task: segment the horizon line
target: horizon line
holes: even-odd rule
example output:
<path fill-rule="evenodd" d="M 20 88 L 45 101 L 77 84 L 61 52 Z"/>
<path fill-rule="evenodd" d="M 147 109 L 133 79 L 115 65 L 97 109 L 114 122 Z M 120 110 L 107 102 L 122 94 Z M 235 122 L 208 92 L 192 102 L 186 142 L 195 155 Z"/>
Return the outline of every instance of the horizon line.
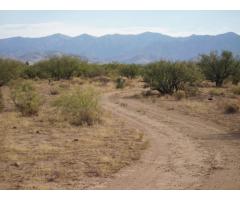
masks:
<path fill-rule="evenodd" d="M 122 36 L 134 36 L 146 34 L 158 34 L 164 36 L 166 36 L 174 38 L 186 38 L 194 36 L 215 36 L 229 34 L 234 34 L 238 36 L 240 36 L 240 34 L 237 33 L 232 31 L 225 32 L 217 34 L 191 34 L 187 36 L 173 36 L 159 32 L 145 31 L 146 32 L 136 33 L 128 33 L 124 34 L 120 33 L 114 33 L 104 34 L 99 36 L 91 34 L 85 33 L 80 34 L 75 36 L 71 36 L 66 34 L 60 33 L 60 32 L 47 35 L 45 35 L 38 37 L 32 37 L 18 36 L 14 36 L 10 37 L 0 38 L 0 40 L 16 38 L 17 38 L 36 39 L 49 37 L 52 36 L 57 36 L 57 35 L 66 37 L 71 38 L 73 38 L 80 37 L 85 35 L 90 37 L 99 38 L 107 36 L 121 35 Z"/>

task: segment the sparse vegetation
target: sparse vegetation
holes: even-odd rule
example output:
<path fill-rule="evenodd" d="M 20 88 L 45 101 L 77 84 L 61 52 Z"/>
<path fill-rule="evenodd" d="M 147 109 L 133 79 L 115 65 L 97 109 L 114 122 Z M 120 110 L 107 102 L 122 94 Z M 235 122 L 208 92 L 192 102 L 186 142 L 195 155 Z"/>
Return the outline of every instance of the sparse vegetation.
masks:
<path fill-rule="evenodd" d="M 22 114 L 22 115 L 27 116 L 35 115 L 38 113 L 40 105 L 41 105 L 41 99 L 39 95 L 35 89 L 31 81 L 19 81 L 19 80 L 15 82 L 12 85 L 11 93 L 12 99 L 16 107 Z"/>
<path fill-rule="evenodd" d="M 74 125 L 82 125 L 86 124 L 88 125 L 92 125 L 100 120 L 100 108 L 98 100 L 98 95 L 94 89 L 92 88 L 87 88 L 83 89 L 77 89 L 61 96 L 54 102 L 54 106 L 58 108 L 64 118 Z"/>
<path fill-rule="evenodd" d="M 49 188 L 86 188 L 96 184 L 96 179 L 88 177 L 98 177 L 97 181 L 116 172 L 133 161 L 140 158 L 141 152 L 148 145 L 141 131 L 148 127 L 148 132 L 153 132 L 152 137 L 161 141 L 162 137 L 167 138 L 162 134 L 157 134 L 161 131 L 170 136 L 169 143 L 163 142 L 167 145 L 171 143 L 172 133 L 179 131 L 181 135 L 178 145 L 181 146 L 184 137 L 190 137 L 189 144 L 192 140 L 200 145 L 199 140 L 203 135 L 212 139 L 204 141 L 208 142 L 207 147 L 211 148 L 217 141 L 219 146 L 235 140 L 228 140 L 239 136 L 233 136 L 226 131 L 223 135 L 214 133 L 222 127 L 232 129 L 234 124 L 239 127 L 240 111 L 239 97 L 240 91 L 239 86 L 230 84 L 232 80 L 236 84 L 233 73 L 224 79 L 224 87 L 215 88 L 211 79 L 201 82 L 204 78 L 202 71 L 204 67 L 194 62 L 170 62 L 162 61 L 141 66 L 137 65 L 114 63 L 102 64 L 88 63 L 72 57 L 62 57 L 56 57 L 30 65 L 21 65 L 17 74 L 6 80 L 0 88 L 0 112 L 3 106 L 3 98 L 1 90 L 4 96 L 4 112 L 0 113 L 0 134 L 2 163 L 0 160 L 2 187 L 9 188 L 26 188 L 30 189 Z M 108 94 L 101 99 L 106 108 L 114 112 L 102 112 L 99 96 L 97 91 Z M 11 84 L 11 80 L 17 79 L 21 74 L 23 78 L 32 80 L 15 80 Z M 23 116 L 37 115 L 33 117 L 20 117 L 16 110 L 21 112 Z M 229 63 L 229 59 L 226 54 L 222 63 Z M 120 118 L 127 120 L 131 119 L 131 123 L 125 123 Z M 41 106 L 42 96 L 45 96 L 43 105 Z M 236 145 L 229 145 L 229 147 L 237 149 Z M 122 91 L 116 90 L 116 88 L 126 88 Z M 156 141 L 153 145 L 159 146 Z M 178 137 L 174 142 L 178 143 Z M 216 147 L 216 153 L 220 149 Z M 115 114 L 120 116 L 115 118 Z M 190 116 L 194 116 L 192 121 Z M 214 140 L 215 136 L 218 140 Z"/>

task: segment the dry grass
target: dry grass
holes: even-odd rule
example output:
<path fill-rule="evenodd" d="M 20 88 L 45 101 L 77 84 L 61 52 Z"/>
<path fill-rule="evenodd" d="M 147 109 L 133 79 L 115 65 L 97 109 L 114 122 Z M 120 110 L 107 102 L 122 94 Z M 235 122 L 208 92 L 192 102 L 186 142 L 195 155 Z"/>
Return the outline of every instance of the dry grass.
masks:
<path fill-rule="evenodd" d="M 236 87 L 232 87 L 231 90 L 233 93 L 233 94 L 238 95 L 240 95 L 240 86 L 234 86 Z"/>
<path fill-rule="evenodd" d="M 61 189 L 86 188 L 96 184 L 116 172 L 123 167 L 130 164 L 135 160 L 139 159 L 141 152 L 147 145 L 142 133 L 137 130 L 128 129 L 120 119 L 113 118 L 109 113 L 102 114 L 103 122 L 90 127 L 86 126 L 80 127 L 70 125 L 68 122 L 58 121 L 52 108 L 51 103 L 58 97 L 54 95 L 49 95 L 52 86 L 46 81 L 41 80 L 36 82 L 36 89 L 45 97 L 45 101 L 40 110 L 38 115 L 31 118 L 21 116 L 10 107 L 14 106 L 10 102 L 6 105 L 9 109 L 0 114 L 0 188 L 3 189 Z M 63 92 L 73 90 L 80 85 L 76 84 L 70 84 L 67 82 L 54 82 L 55 87 L 64 84 L 69 85 L 69 88 L 62 88 Z M 7 100 L 9 94 L 6 87 L 3 94 Z M 109 88 L 101 89 L 108 90 L 115 86 L 110 84 Z"/>
<path fill-rule="evenodd" d="M 195 95 L 184 98 L 179 102 L 174 95 L 172 96 L 168 95 L 157 97 L 159 96 L 154 96 L 146 97 L 143 93 L 144 89 L 138 90 L 138 94 L 136 98 L 148 104 L 153 104 L 158 107 L 164 108 L 169 111 L 174 110 L 174 112 L 179 112 L 188 115 L 201 118 L 205 120 L 211 121 L 216 123 L 224 127 L 229 129 L 231 131 L 237 129 L 240 119 L 240 113 L 237 109 L 237 107 L 240 107 L 240 98 L 238 95 L 234 95 L 232 91 L 232 85 L 228 85 L 223 88 L 215 88 L 208 84 L 205 88 L 202 84 L 201 87 L 198 87 L 198 91 Z M 234 105 L 234 110 L 235 114 L 232 115 L 226 114 L 225 106 L 228 102 L 230 105 L 232 101 Z"/>
<path fill-rule="evenodd" d="M 186 94 L 183 90 L 179 90 L 177 91 L 173 94 L 176 99 L 176 100 L 180 100 L 186 97 Z"/>
<path fill-rule="evenodd" d="M 224 89 L 222 88 L 214 88 L 210 90 L 209 93 L 210 95 L 215 96 L 223 96 L 224 94 Z"/>

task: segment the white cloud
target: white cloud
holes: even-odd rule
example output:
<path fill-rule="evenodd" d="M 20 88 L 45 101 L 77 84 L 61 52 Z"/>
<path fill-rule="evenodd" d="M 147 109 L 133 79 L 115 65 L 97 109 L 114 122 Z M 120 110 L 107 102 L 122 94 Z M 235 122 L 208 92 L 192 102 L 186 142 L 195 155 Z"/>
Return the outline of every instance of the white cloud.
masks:
<path fill-rule="evenodd" d="M 173 36 L 188 36 L 192 34 L 217 34 L 230 31 L 225 27 L 220 30 L 212 30 L 207 32 L 198 28 L 194 30 L 188 31 L 178 31 L 174 30 L 164 27 L 122 27 L 118 28 L 114 27 L 98 27 L 82 26 L 75 24 L 65 24 L 61 22 L 48 22 L 50 23 L 27 24 L 6 24 L 0 26 L 0 38 L 4 38 L 17 36 L 30 37 L 39 37 L 49 35 L 56 33 L 60 33 L 65 34 L 71 36 L 76 36 L 85 33 L 97 36 L 108 34 L 113 34 L 117 33 L 122 34 L 135 34 L 144 32 L 148 31 L 153 32 L 157 32 Z"/>

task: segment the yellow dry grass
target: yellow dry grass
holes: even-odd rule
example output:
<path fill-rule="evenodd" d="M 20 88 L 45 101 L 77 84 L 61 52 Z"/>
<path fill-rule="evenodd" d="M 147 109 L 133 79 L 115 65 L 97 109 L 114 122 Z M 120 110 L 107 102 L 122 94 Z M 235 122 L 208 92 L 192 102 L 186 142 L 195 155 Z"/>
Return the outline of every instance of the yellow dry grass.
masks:
<path fill-rule="evenodd" d="M 58 120 L 58 116 L 50 105 L 59 95 L 51 95 L 50 91 L 52 87 L 61 88 L 60 93 L 90 84 L 85 80 L 85 84 L 79 84 L 80 80 L 73 83 L 70 81 L 62 81 L 49 83 L 46 81 L 40 80 L 35 82 L 36 90 L 44 97 L 45 101 L 40 111 L 38 116 L 28 117 L 24 117 L 14 110 L 12 102 L 8 102 L 7 109 L 0 116 L 0 189 L 63 189 L 86 188 L 98 183 L 110 176 L 125 166 L 140 158 L 141 151 L 146 148 L 147 143 L 144 138 L 143 134 L 137 130 L 126 128 L 125 124 L 118 118 L 113 118 L 110 113 L 104 113 L 102 117 L 102 122 L 91 126 L 73 126 L 66 122 Z M 110 84 L 104 88 L 98 88 L 99 92 L 111 90 L 114 87 Z M 9 99 L 8 87 L 3 90 L 5 99 Z"/>

